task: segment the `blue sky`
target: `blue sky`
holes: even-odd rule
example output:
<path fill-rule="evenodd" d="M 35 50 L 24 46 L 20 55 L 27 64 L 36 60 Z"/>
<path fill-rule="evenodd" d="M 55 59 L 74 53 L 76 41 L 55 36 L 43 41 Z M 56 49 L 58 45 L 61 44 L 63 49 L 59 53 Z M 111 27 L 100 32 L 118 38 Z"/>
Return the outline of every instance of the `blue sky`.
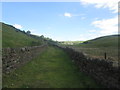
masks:
<path fill-rule="evenodd" d="M 82 40 L 87 40 L 95 38 L 101 36 L 116 34 L 118 32 L 118 28 L 117 26 L 118 22 L 116 21 L 118 20 L 117 7 L 116 9 L 117 4 L 118 3 L 114 2 L 118 0 L 112 0 L 113 3 L 107 2 L 96 2 L 95 0 L 91 0 L 94 2 L 89 2 L 85 0 L 80 0 L 80 2 L 3 2 L 2 5 L 2 22 L 13 25 L 17 28 L 18 28 L 25 31 L 30 30 L 32 34 L 39 35 L 43 35 L 47 37 L 54 39 L 52 40 L 64 41 L 73 40 L 71 41 Z M 97 0 L 99 1 L 101 0 Z"/>

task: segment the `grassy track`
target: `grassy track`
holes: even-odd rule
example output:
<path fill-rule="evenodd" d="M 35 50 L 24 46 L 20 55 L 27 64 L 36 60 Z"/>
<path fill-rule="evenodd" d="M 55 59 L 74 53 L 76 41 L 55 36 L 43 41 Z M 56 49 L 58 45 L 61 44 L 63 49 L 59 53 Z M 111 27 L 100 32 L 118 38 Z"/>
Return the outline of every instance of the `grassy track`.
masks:
<path fill-rule="evenodd" d="M 24 66 L 20 68 L 15 71 L 14 71 L 9 75 L 3 75 L 3 87 L 16 88 L 86 88 L 90 87 L 92 88 L 101 87 L 97 85 L 94 80 L 93 80 L 88 76 L 78 71 L 78 70 L 74 64 L 72 62 L 66 53 L 60 49 L 55 47 L 49 46 L 45 51 L 33 60 L 28 63 Z"/>

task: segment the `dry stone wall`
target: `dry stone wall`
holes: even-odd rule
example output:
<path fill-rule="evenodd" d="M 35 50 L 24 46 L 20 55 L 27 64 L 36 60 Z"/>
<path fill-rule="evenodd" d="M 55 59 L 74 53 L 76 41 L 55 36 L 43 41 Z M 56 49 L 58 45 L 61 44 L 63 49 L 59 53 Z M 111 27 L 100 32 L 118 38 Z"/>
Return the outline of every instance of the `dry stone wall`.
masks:
<path fill-rule="evenodd" d="M 48 45 L 43 45 L 41 46 L 37 46 L 29 47 L 15 48 L 3 48 L 2 51 L 2 72 L 5 73 L 11 73 L 9 72 L 23 65 L 34 58 L 42 52 L 47 46 Z"/>
<path fill-rule="evenodd" d="M 113 63 L 110 61 L 109 60 L 107 61 L 103 59 L 99 60 L 101 59 L 90 58 L 86 56 L 81 52 L 81 53 L 76 51 L 73 49 L 67 47 L 63 47 L 57 46 L 57 47 L 61 48 L 66 52 L 67 52 L 70 57 L 71 57 L 73 61 L 78 67 L 81 72 L 84 72 L 92 77 L 100 84 L 108 88 L 116 88 L 120 89 L 120 67 L 113 67 Z"/>

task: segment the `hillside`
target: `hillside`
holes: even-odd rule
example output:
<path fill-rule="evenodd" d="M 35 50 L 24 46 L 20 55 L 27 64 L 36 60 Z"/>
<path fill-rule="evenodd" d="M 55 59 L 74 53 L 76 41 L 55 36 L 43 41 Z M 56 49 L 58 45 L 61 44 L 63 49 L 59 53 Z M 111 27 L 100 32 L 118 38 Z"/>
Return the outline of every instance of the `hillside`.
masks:
<path fill-rule="evenodd" d="M 118 38 L 120 38 L 120 35 L 110 35 L 108 36 L 100 37 L 90 40 L 86 41 L 82 43 L 80 43 L 76 45 L 66 45 L 80 52 L 83 52 L 90 57 L 100 58 L 104 58 L 104 53 L 108 54 L 107 55 L 107 58 L 111 58 L 109 59 L 117 61 L 118 59 Z"/>
<path fill-rule="evenodd" d="M 90 40 L 86 41 L 81 44 L 79 44 L 80 46 L 87 47 L 118 47 L 118 39 L 120 36 L 120 35 L 110 35 L 108 36 L 100 37 Z"/>
<path fill-rule="evenodd" d="M 102 48 L 107 47 L 118 47 L 118 39 L 120 36 L 120 35 L 111 35 L 107 36 L 99 37 L 97 38 L 85 41 L 63 41 L 59 42 L 59 44 L 67 46 L 75 46 L 86 47 L 91 47 L 96 48 L 100 47 L 98 48 L 104 47 Z"/>
<path fill-rule="evenodd" d="M 2 23 L 2 46 L 5 47 L 18 47 L 29 46 L 40 45 L 45 43 L 45 41 L 44 40 L 39 38 L 35 38 L 35 35 L 29 35 L 23 31 L 22 31 L 18 29 L 17 29 L 11 25 L 9 25 Z"/>

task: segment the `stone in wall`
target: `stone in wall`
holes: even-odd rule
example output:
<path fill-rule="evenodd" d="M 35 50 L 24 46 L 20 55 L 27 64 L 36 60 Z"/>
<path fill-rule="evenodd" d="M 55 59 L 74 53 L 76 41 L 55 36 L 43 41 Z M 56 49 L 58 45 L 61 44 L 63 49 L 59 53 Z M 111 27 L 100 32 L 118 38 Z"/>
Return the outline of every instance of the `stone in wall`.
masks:
<path fill-rule="evenodd" d="M 15 48 L 3 48 L 2 51 L 3 52 L 2 59 L 2 65 L 3 71 L 2 69 L 3 73 L 9 73 L 13 70 L 23 65 L 34 58 L 35 57 L 41 53 L 39 52 L 41 52 L 48 46 L 44 45 L 41 45 L 43 46 L 37 46 L 29 47 Z"/>
<path fill-rule="evenodd" d="M 82 53 L 80 53 L 76 51 L 71 48 L 66 47 L 56 46 L 62 49 L 66 52 L 68 53 L 68 54 L 72 59 L 73 61 L 74 59 L 75 64 L 79 67 L 80 71 L 84 72 L 92 77 L 98 82 L 102 85 L 108 88 L 115 88 L 120 89 L 120 68 L 119 66 L 117 67 L 113 67 L 115 66 L 114 64 L 116 63 L 114 63 L 109 60 L 107 61 L 103 59 L 99 59 L 95 58 L 97 59 L 90 58 L 86 56 Z"/>

